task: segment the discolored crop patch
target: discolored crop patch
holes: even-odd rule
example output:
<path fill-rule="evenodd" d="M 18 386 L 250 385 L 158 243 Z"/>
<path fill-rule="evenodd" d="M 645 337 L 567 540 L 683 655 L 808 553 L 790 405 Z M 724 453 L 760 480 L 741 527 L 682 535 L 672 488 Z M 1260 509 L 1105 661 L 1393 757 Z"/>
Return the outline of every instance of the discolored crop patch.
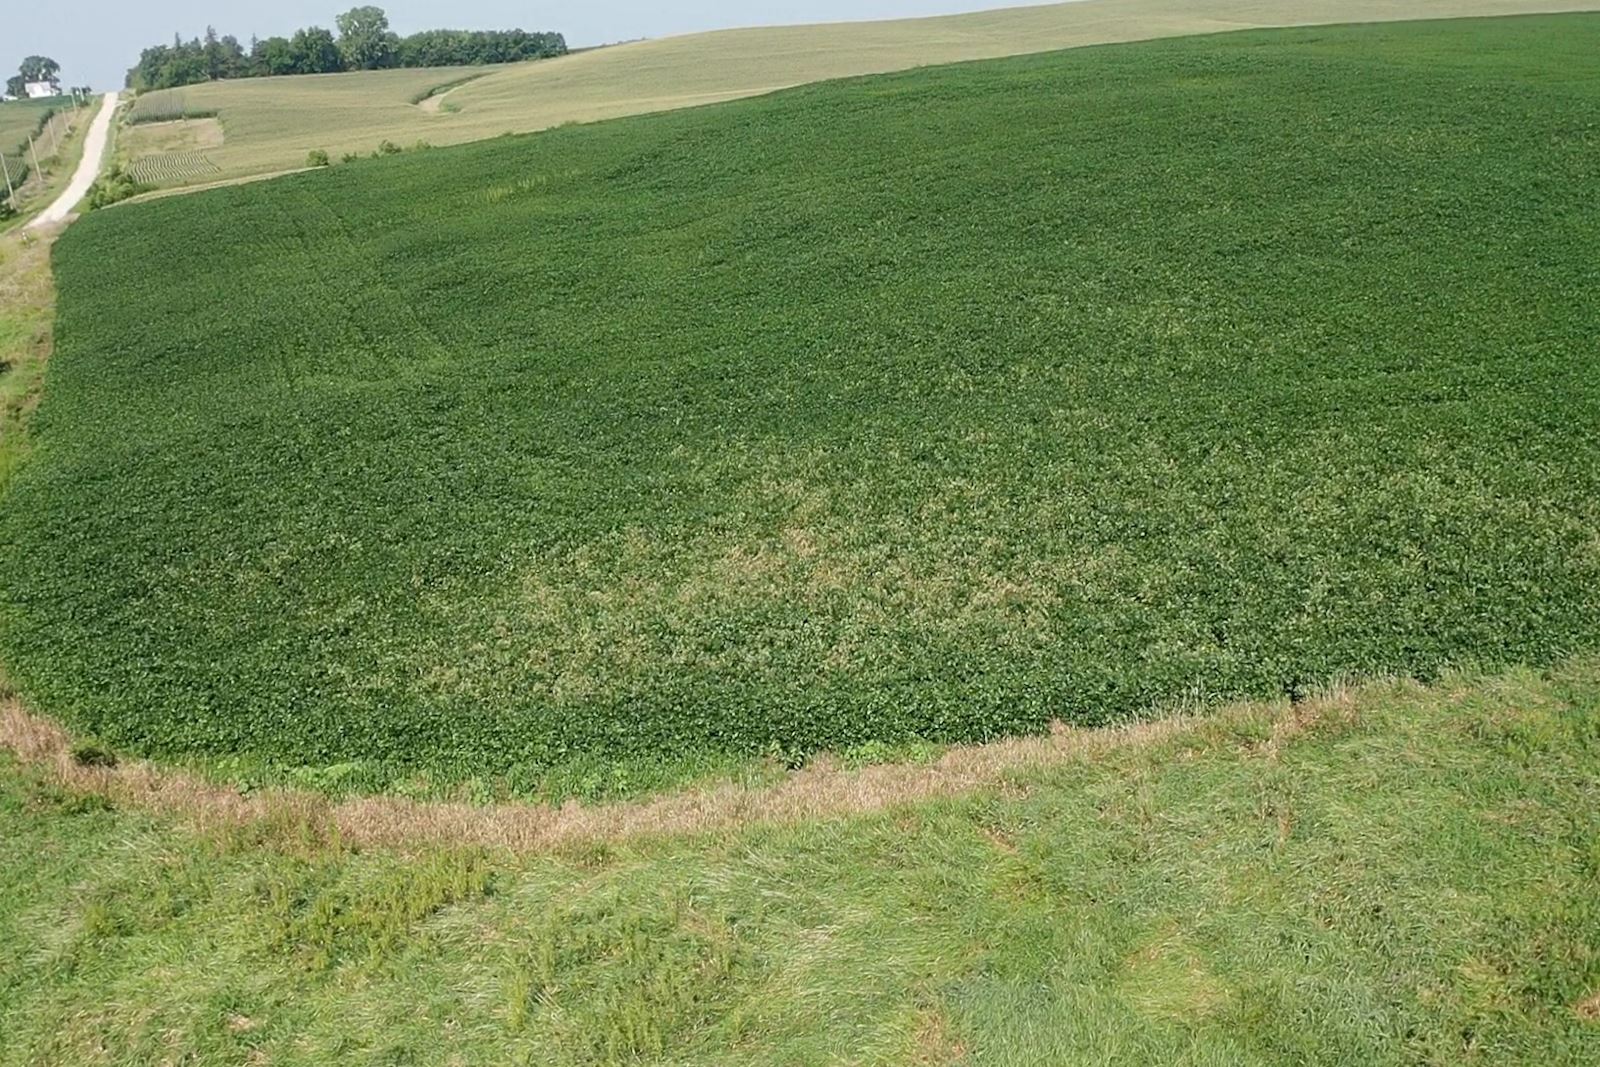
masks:
<path fill-rule="evenodd" d="M 763 488 L 741 498 L 739 507 L 779 517 L 765 532 L 681 533 L 640 526 L 522 566 L 508 587 L 483 600 L 442 599 L 431 604 L 443 628 L 482 627 L 494 638 L 423 669 L 422 686 L 434 692 L 486 700 L 509 669 L 520 668 L 537 693 L 558 704 L 616 697 L 659 670 L 725 672 L 759 670 L 772 659 L 771 640 L 802 643 L 817 619 L 828 619 L 827 648 L 817 648 L 817 671 L 842 675 L 879 668 L 904 655 L 898 648 L 908 630 L 938 641 L 1042 646 L 1052 639 L 1052 612 L 1062 600 L 1058 591 L 1088 570 L 1076 559 L 1058 558 L 1026 570 L 999 556 L 1005 545 L 977 528 L 952 545 L 950 524 L 905 522 L 896 515 L 873 515 L 862 505 L 829 504 L 822 493 L 796 488 L 791 502 Z M 754 618 L 765 619 L 762 643 L 734 638 L 711 646 L 702 637 L 711 620 L 725 620 L 730 629 Z"/>

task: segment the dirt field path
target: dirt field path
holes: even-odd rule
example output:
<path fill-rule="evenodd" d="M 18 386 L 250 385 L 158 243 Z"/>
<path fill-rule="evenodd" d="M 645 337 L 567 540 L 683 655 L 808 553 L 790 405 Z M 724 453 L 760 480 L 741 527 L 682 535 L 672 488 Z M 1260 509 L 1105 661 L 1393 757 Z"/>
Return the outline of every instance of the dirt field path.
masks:
<path fill-rule="evenodd" d="M 38 228 L 63 222 L 88 192 L 100 171 L 109 138 L 111 124 L 117 105 L 118 93 L 105 93 L 100 110 L 93 120 L 88 133 L 82 158 L 67 189 L 47 208 L 29 224 L 29 228 Z"/>

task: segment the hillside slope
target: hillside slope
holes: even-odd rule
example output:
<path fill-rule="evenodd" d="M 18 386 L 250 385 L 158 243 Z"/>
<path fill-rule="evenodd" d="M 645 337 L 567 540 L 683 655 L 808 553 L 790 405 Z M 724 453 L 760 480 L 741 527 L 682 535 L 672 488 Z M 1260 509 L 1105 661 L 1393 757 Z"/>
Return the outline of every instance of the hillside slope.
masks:
<path fill-rule="evenodd" d="M 37 133 L 50 114 L 63 108 L 61 100 L 19 100 L 0 103 L 0 156 L 4 159 L 13 187 L 20 186 L 33 170 L 33 156 L 28 149 L 28 138 Z M 0 201 L 6 197 L 6 186 L 0 181 Z"/>
<path fill-rule="evenodd" d="M 59 334 L 32 460 L 16 479 L 0 527 L 15 579 L 0 590 L 0 657 L 41 709 L 131 750 L 328 766 L 355 780 L 493 775 L 516 788 L 624 788 L 688 762 L 1002 735 L 1133 716 L 1155 705 L 1290 693 L 1344 672 L 1429 675 L 1456 662 L 1543 662 L 1593 645 L 1600 634 L 1600 383 L 1591 366 L 1600 292 L 1594 130 L 1600 122 L 1600 17 L 1573 16 L 1240 34 L 1084 50 L 815 86 L 751 101 L 449 149 L 90 215 L 58 244 Z"/>
<path fill-rule="evenodd" d="M 494 70 L 385 71 L 341 75 L 222 82 L 147 95 L 147 107 L 170 111 L 179 100 L 194 110 L 220 112 L 228 133 L 226 143 L 205 153 L 217 170 L 196 170 L 189 183 L 277 172 L 303 166 L 310 149 L 368 154 L 382 142 L 452 144 L 594 120 L 722 101 L 826 79 L 1096 44 L 1262 27 L 1594 9 L 1593 0 L 1139 0 L 1083 0 L 1073 3 L 1004 9 L 957 16 L 721 31 L 640 42 Z M 483 74 L 423 108 L 411 102 L 431 89 Z"/>

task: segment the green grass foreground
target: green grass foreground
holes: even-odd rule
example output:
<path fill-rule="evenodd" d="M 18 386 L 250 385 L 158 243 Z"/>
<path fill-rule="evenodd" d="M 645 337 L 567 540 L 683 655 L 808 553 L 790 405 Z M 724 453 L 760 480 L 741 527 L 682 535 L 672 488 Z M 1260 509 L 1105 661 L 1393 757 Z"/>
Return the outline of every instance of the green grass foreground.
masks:
<path fill-rule="evenodd" d="M 0 1065 L 191 1063 L 330 1064 L 1111 1064 L 1592 1065 L 1600 1057 L 1600 665 L 1589 659 L 1549 672 L 1368 688 L 1313 711 L 1310 729 L 1272 739 L 1283 710 L 1232 711 L 1170 738 L 1016 775 L 1005 789 L 861 817 L 566 849 L 549 857 L 420 848 L 404 855 L 338 846 L 287 821 L 205 833 L 60 788 L 0 757 Z"/>
<path fill-rule="evenodd" d="M 121 749 L 327 767 L 378 786 L 413 773 L 496 776 L 525 793 L 576 763 L 622 767 L 626 785 L 677 761 L 962 740 L 1125 718 L 1153 706 L 1290 692 L 1344 673 L 1430 676 L 1450 664 L 1554 663 L 1600 637 L 1600 384 L 1593 349 L 1600 312 L 1600 17 L 1574 16 L 1253 33 L 1084 50 L 815 86 L 751 101 L 414 155 L 91 215 L 58 242 L 58 342 L 27 462 L 4 507 L 0 658 L 36 707 Z"/>

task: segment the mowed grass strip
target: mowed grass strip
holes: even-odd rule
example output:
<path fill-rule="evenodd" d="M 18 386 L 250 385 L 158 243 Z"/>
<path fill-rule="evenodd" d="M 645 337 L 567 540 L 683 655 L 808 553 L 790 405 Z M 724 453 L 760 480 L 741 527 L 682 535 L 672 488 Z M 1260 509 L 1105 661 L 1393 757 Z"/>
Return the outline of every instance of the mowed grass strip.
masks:
<path fill-rule="evenodd" d="M 701 762 L 985 738 L 1132 717 L 1157 706 L 1297 692 L 1340 673 L 1431 675 L 1454 663 L 1551 662 L 1600 636 L 1600 378 L 1593 369 L 1599 242 L 1600 18 L 1576 16 L 1258 33 L 1095 49 L 817 86 L 752 101 L 385 160 L 89 216 L 58 243 L 59 335 L 33 453 L 4 507 L 3 660 L 37 707 L 120 748 L 324 768 L 346 783 L 489 776 L 513 792 L 634 790 Z"/>
<path fill-rule="evenodd" d="M 1600 731 L 1600 670 L 1591 658 L 1549 672 L 1364 689 L 1333 701 L 1224 715 L 1152 746 L 1118 747 L 1017 777 L 1004 789 L 862 817 L 629 842 L 597 842 L 535 857 L 461 847 L 355 848 L 291 817 L 240 825 L 203 818 L 204 832 L 60 786 L 0 757 L 0 1066 L 52 1063 L 647 1064 L 1410 1064 L 1584 1066 L 1600 1061 Z"/>

